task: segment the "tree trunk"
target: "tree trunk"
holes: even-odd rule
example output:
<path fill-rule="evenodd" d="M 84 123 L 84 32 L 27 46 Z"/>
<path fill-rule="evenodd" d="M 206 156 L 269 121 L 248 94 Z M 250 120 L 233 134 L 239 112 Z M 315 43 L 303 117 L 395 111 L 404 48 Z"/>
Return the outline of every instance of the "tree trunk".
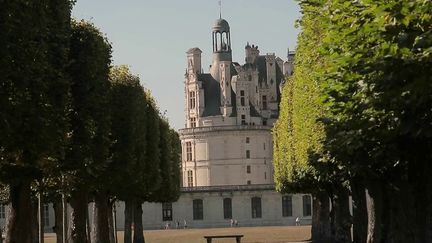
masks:
<path fill-rule="evenodd" d="M 404 182 L 399 184 L 393 184 L 394 188 L 384 188 L 383 199 L 382 226 L 382 235 L 381 242 L 403 243 L 405 242 L 420 243 L 424 243 L 425 239 L 418 240 L 421 235 L 417 231 L 415 209 L 415 203 L 410 195 L 414 194 L 407 183 Z"/>
<path fill-rule="evenodd" d="M 90 217 L 88 207 L 89 209 L 89 205 L 87 205 L 86 210 L 86 232 L 87 240 L 88 242 L 92 242 L 91 239 L 91 235 L 92 231 L 91 230 Z M 93 219 L 93 223 L 95 222 Z"/>
<path fill-rule="evenodd" d="M 346 243 L 352 241 L 351 236 L 351 215 L 349 209 L 349 194 L 347 189 L 340 187 L 335 190 L 334 199 L 333 201 L 334 203 L 333 207 L 334 211 L 334 234 L 332 242 L 337 243 Z"/>
<path fill-rule="evenodd" d="M 32 243 L 31 238 L 32 220 L 33 214 L 31 213 L 32 209 L 31 201 L 30 188 L 30 180 L 22 180 L 15 184 L 10 185 L 10 216 L 8 217 L 7 230 L 6 243 Z"/>
<path fill-rule="evenodd" d="M 366 202 L 368 214 L 368 228 L 367 243 L 380 243 L 382 238 L 382 219 L 383 203 L 382 186 L 380 182 L 370 180 L 367 186 L 366 195 Z"/>
<path fill-rule="evenodd" d="M 113 213 L 113 206 L 116 204 L 110 202 L 108 206 L 108 210 L 109 209 L 107 217 L 108 217 L 109 236 L 109 243 L 116 243 L 115 240 L 115 233 L 114 228 L 115 228 L 114 224 Z"/>
<path fill-rule="evenodd" d="M 114 200 L 112 204 L 113 208 L 112 206 L 113 212 L 113 227 L 115 243 L 118 243 L 118 239 L 117 230 L 118 232 L 117 225 L 117 214 L 116 201 Z"/>
<path fill-rule="evenodd" d="M 313 194 L 313 208 L 312 223 L 312 227 L 311 232 L 313 242 L 321 242 L 325 243 L 327 242 L 331 242 L 330 219 L 330 204 L 328 195 L 325 191 L 321 191 Z"/>
<path fill-rule="evenodd" d="M 62 243 L 68 243 L 67 238 L 68 232 L 67 234 L 68 224 L 67 226 L 68 219 L 67 215 L 68 215 L 68 207 L 65 194 L 63 192 L 62 194 L 62 241 L 63 239 Z"/>
<path fill-rule="evenodd" d="M 432 171 L 432 167 L 431 163 L 428 163 L 425 171 L 423 171 L 424 175 L 427 179 L 425 188 L 426 192 L 427 203 L 426 214 L 425 212 L 426 220 L 425 231 L 426 243 L 432 243 L 432 177 L 425 174 L 431 173 L 430 172 Z M 418 209 L 418 211 L 417 209 L 418 214 L 422 211 Z"/>
<path fill-rule="evenodd" d="M 140 201 L 136 200 L 135 202 L 134 213 L 134 232 L 133 243 L 145 243 L 143 231 L 142 216 L 143 215 L 142 204 Z"/>
<path fill-rule="evenodd" d="M 350 184 L 351 184 L 352 197 L 353 203 L 352 201 L 353 213 L 353 243 L 365 243 L 367 239 L 367 235 L 368 229 L 367 227 L 368 223 L 367 211 L 366 202 L 366 194 L 365 187 L 359 179 L 353 179 Z"/>
<path fill-rule="evenodd" d="M 71 195 L 70 205 L 71 207 L 70 222 L 68 236 L 68 243 L 89 243 L 87 239 L 86 229 L 87 209 L 88 205 L 87 198 L 87 191 L 83 188 L 78 188 L 76 192 L 75 190 Z"/>
<path fill-rule="evenodd" d="M 103 192 L 96 192 L 95 195 L 95 200 L 93 214 L 93 222 L 92 239 L 92 243 L 110 243 L 109 231 L 109 227 L 108 218 L 111 212 L 109 209 L 109 202 L 108 198 L 107 193 Z"/>
<path fill-rule="evenodd" d="M 32 221 L 31 238 L 33 243 L 38 243 L 39 239 L 39 233 L 38 214 L 38 202 L 36 201 L 32 201 L 32 215 L 31 219 Z"/>
<path fill-rule="evenodd" d="M 41 191 L 38 194 L 38 219 L 39 231 L 39 243 L 44 243 L 44 227 L 45 219 L 44 208 L 44 204 Z"/>
<path fill-rule="evenodd" d="M 62 204 L 57 201 L 56 200 L 53 204 L 55 223 L 54 221 L 53 231 L 56 235 L 56 243 L 63 243 L 62 224 L 63 224 L 62 209 Z"/>
<path fill-rule="evenodd" d="M 127 200 L 125 200 L 125 215 L 124 234 L 124 243 L 132 243 L 132 225 L 134 220 L 133 219 L 133 211 L 134 205 L 133 200 L 129 199 Z"/>
<path fill-rule="evenodd" d="M 420 155 L 416 162 L 411 165 L 410 169 L 410 177 L 411 179 L 409 184 L 411 189 L 411 194 L 406 194 L 413 196 L 407 198 L 412 200 L 413 214 L 416 221 L 412 224 L 416 238 L 416 241 L 411 241 L 416 243 L 420 242 L 431 243 L 432 241 L 432 185 L 431 175 L 432 167 L 430 159 L 428 159 L 429 156 Z"/>

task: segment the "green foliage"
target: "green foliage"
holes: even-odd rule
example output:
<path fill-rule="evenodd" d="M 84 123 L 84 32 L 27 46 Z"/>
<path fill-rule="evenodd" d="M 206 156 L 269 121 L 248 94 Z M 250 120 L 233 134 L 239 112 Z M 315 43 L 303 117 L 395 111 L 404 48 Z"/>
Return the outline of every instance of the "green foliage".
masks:
<path fill-rule="evenodd" d="M 139 168 L 143 166 L 141 163 L 145 163 L 144 158 L 146 151 L 147 142 L 146 138 L 147 130 L 147 117 L 145 113 L 147 106 L 147 98 L 140 83 L 139 77 L 132 75 L 127 66 L 113 67 L 110 74 L 111 88 L 111 100 L 110 104 L 112 116 L 111 138 L 112 142 L 111 150 L 112 156 L 112 164 L 110 167 L 112 174 L 110 175 L 111 181 L 111 187 L 115 196 L 125 199 L 140 195 L 140 183 L 143 172 Z"/>
<path fill-rule="evenodd" d="M 1 180 L 7 183 L 18 183 L 24 178 L 32 179 L 41 177 L 42 173 L 46 166 L 55 166 L 62 154 L 67 124 L 66 114 L 67 110 L 69 81 L 65 72 L 69 47 L 71 1 L 19 1 L 2 1 L 0 11 L 0 43 L 2 47 L 0 51 L 0 154 Z"/>
<path fill-rule="evenodd" d="M 432 5 L 431 1 L 381 1 L 305 0 L 300 2 L 303 14 L 299 24 L 303 30 L 298 39 L 294 75 L 287 82 L 284 88 L 281 106 L 281 115 L 274 129 L 275 180 L 279 190 L 285 190 L 299 187 L 303 189 L 315 184 L 321 186 L 327 182 L 340 183 L 353 176 L 360 176 L 364 178 L 385 178 L 389 180 L 404 178 L 405 170 L 412 167 L 414 161 L 430 161 L 431 136 L 432 132 L 430 109 L 432 105 L 431 86 L 432 19 L 431 15 Z"/>
<path fill-rule="evenodd" d="M 274 140 L 274 150 L 275 182 L 279 191 L 295 190 L 308 191 L 312 189 L 313 185 L 312 181 L 317 168 L 314 168 L 314 164 L 318 163 L 318 159 L 323 156 L 322 141 L 325 135 L 323 124 L 319 120 L 325 113 L 321 96 L 321 88 L 317 78 L 325 64 L 325 59 L 318 51 L 325 32 L 324 26 L 326 21 L 320 17 L 320 5 L 317 0 L 313 5 L 303 5 L 303 16 L 301 20 L 302 33 L 298 36 L 298 47 L 296 51 L 295 68 L 293 76 L 289 78 L 283 88 L 282 97 L 280 108 L 281 110 L 279 118 L 273 130 Z M 311 154 L 316 154 L 321 155 L 312 157 Z"/>
<path fill-rule="evenodd" d="M 110 128 L 110 112 L 107 112 L 110 84 L 108 78 L 111 60 L 111 46 L 99 31 L 90 23 L 83 21 L 72 23 L 72 33 L 70 43 L 70 63 L 68 70 L 72 82 L 71 89 L 71 94 L 72 98 L 69 116 L 70 117 L 71 129 L 68 134 L 69 138 L 69 145 L 66 152 L 66 157 L 63 168 L 69 175 L 69 180 L 75 184 L 79 184 L 95 182 L 105 170 L 106 165 L 109 153 L 110 142 L 109 138 Z"/>
<path fill-rule="evenodd" d="M 351 174 L 379 178 L 385 175 L 389 179 L 400 179 L 405 167 L 421 156 L 426 160 L 432 133 L 430 110 L 432 104 L 431 89 L 432 51 L 431 15 L 432 5 L 431 1 L 372 1 L 354 2 L 334 1 L 325 13 L 330 22 L 328 34 L 324 41 L 322 52 L 331 57 L 331 63 L 324 77 L 326 104 L 333 117 L 327 129 L 328 139 L 325 145 L 334 158 L 343 166 L 350 170 Z"/>
<path fill-rule="evenodd" d="M 140 84 L 139 77 L 132 75 L 126 65 L 112 68 L 110 76 L 112 86 L 111 90 L 112 134 L 112 163 L 110 167 L 112 173 L 109 177 L 113 194 L 121 199 L 135 199 L 141 201 L 171 201 L 177 199 L 179 192 L 179 161 L 180 145 L 177 133 L 171 129 L 165 118 L 161 117 L 155 102 L 149 90 L 145 90 Z"/>
<path fill-rule="evenodd" d="M 177 133 L 173 130 L 169 128 L 168 120 L 161 118 L 159 122 L 160 140 L 159 139 L 160 157 L 160 167 L 161 183 L 159 188 L 153 193 L 151 198 L 148 199 L 151 201 L 157 201 L 161 202 L 172 201 L 176 201 L 180 194 L 180 175 L 181 167 L 180 169 L 181 161 L 180 157 L 181 151 L 181 146 L 179 137 Z"/>

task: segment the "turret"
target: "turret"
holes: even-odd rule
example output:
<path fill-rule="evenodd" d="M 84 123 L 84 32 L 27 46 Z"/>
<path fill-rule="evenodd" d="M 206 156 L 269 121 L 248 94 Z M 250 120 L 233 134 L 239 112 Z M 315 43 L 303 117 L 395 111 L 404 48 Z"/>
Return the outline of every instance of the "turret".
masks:
<path fill-rule="evenodd" d="M 248 63 L 254 63 L 256 59 L 259 55 L 259 53 L 258 46 L 252 45 L 251 47 L 248 42 L 247 45 L 245 47 L 245 62 Z"/>
<path fill-rule="evenodd" d="M 220 18 L 220 19 L 216 20 L 216 21 L 212 29 L 213 52 L 213 61 L 232 61 L 231 45 L 230 38 L 230 28 L 228 23 L 226 20 Z"/>
<path fill-rule="evenodd" d="M 213 53 L 213 62 L 210 69 L 210 72 L 213 78 L 219 82 L 221 81 L 221 64 L 231 65 L 232 57 L 230 37 L 230 28 L 228 23 L 226 20 L 219 18 L 215 23 L 212 29 Z"/>
<path fill-rule="evenodd" d="M 196 46 L 195 48 L 191 48 L 186 52 L 187 54 L 188 67 L 187 69 L 188 73 L 201 73 L 201 55 L 202 51 L 198 48 Z"/>

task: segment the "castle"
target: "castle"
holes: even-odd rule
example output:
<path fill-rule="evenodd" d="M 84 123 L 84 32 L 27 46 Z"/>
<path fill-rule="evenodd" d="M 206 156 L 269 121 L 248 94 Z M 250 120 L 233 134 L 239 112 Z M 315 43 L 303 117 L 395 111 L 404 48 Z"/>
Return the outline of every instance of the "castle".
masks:
<path fill-rule="evenodd" d="M 183 148 L 183 183 L 184 187 L 260 184 L 272 184 L 272 142 L 271 129 L 279 114 L 280 86 L 284 79 L 286 74 L 292 72 L 292 60 L 285 62 L 273 53 L 261 55 L 257 46 L 247 44 L 245 48 L 245 64 L 241 65 L 232 61 L 230 29 L 228 22 L 220 18 L 215 23 L 212 29 L 213 62 L 208 73 L 203 73 L 201 65 L 201 50 L 197 47 L 189 49 L 186 53 L 188 66 L 185 75 L 185 101 L 186 128 L 180 131 Z"/>
<path fill-rule="evenodd" d="M 186 222 L 189 228 L 206 227 L 229 227 L 232 219 L 242 226 L 287 225 L 295 225 L 296 216 L 301 219 L 302 224 L 311 224 L 312 204 L 311 196 L 307 194 L 281 194 L 275 191 L 273 180 L 272 149 L 272 138 L 271 129 L 279 114 L 280 90 L 285 78 L 292 74 L 294 53 L 288 52 L 288 59 L 284 61 L 273 53 L 261 55 L 257 46 L 246 44 L 245 49 L 245 64 L 241 65 L 232 61 L 230 29 L 228 22 L 220 18 L 215 23 L 212 29 L 213 62 L 208 73 L 203 73 L 201 65 L 201 50 L 193 47 L 187 51 L 187 67 L 185 75 L 185 128 L 179 130 L 182 147 L 182 186 L 179 201 L 171 203 L 143 203 L 143 225 L 145 229 L 159 229 L 170 223 L 173 227 L 178 222 Z M 54 221 L 54 215 L 52 204 L 44 206 L 45 220 L 45 230 L 51 231 Z M 124 227 L 124 203 L 119 201 L 116 205 L 117 226 L 121 231 Z M 0 205 L 0 225 L 4 225 L 6 211 L 4 205 Z"/>

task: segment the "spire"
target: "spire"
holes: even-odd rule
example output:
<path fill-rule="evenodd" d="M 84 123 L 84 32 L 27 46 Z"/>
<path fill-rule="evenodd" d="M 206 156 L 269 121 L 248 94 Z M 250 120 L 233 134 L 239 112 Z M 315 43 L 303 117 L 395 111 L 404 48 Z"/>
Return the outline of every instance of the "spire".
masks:
<path fill-rule="evenodd" d="M 221 9 L 222 1 L 220 0 L 218 2 L 219 4 L 219 8 L 220 12 L 219 19 L 221 19 Z"/>

